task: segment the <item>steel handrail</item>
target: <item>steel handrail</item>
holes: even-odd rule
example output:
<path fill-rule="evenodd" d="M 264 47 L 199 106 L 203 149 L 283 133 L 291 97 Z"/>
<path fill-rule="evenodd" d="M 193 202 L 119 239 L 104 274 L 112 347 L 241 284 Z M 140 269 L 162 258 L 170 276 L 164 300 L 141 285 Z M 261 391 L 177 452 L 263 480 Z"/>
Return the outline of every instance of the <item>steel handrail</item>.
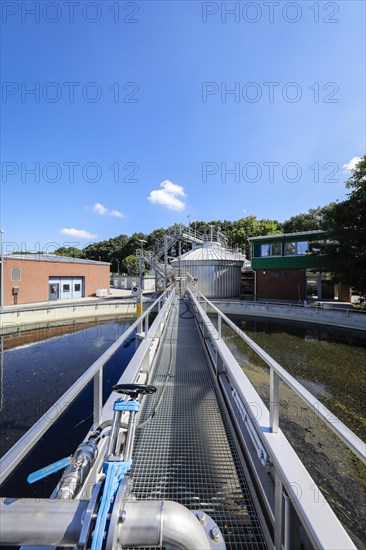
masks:
<path fill-rule="evenodd" d="M 54 309 L 77 308 L 84 308 L 92 306 L 96 307 L 104 305 L 111 305 L 115 306 L 125 304 L 131 304 L 135 303 L 134 298 L 129 296 L 124 299 L 123 298 L 115 300 L 110 298 L 104 301 L 98 301 L 96 300 L 85 303 L 86 302 L 80 302 L 58 303 L 48 302 L 44 304 L 40 304 L 39 306 L 29 306 L 26 304 L 23 305 L 26 307 L 7 306 L 3 309 L 1 313 L 15 313 L 19 314 L 23 312 L 27 312 Z"/>
<path fill-rule="evenodd" d="M 96 419 L 100 417 L 100 412 L 102 408 L 101 395 L 102 397 L 102 372 L 104 365 L 130 335 L 137 329 L 142 326 L 143 321 L 148 318 L 154 307 L 175 293 L 173 287 L 169 287 L 110 347 L 92 364 L 89 368 L 56 402 L 22 437 L 0 460 L 0 485 L 5 480 L 21 461 L 25 457 L 44 434 L 65 411 L 78 396 L 88 383 L 93 379 L 95 384 L 94 393 L 94 402 L 93 406 L 94 424 L 96 424 Z"/>
<path fill-rule="evenodd" d="M 288 307 L 289 309 L 294 308 L 300 308 L 305 309 L 310 311 L 313 310 L 319 311 L 320 310 L 328 312 L 332 312 L 335 311 L 344 313 L 347 316 L 354 314 L 360 314 L 366 315 L 366 310 L 361 310 L 345 308 L 335 307 L 327 308 L 323 306 L 327 302 L 320 304 L 310 304 L 282 302 L 263 302 L 244 300 L 237 303 L 239 303 L 243 308 L 247 305 L 267 308 L 272 306 L 276 307 L 277 306 Z M 227 299 L 219 300 L 216 299 L 211 301 L 214 303 L 226 303 L 231 302 Z"/>
<path fill-rule="evenodd" d="M 221 334 L 222 320 L 240 336 L 248 345 L 270 368 L 270 426 L 273 432 L 277 432 L 279 428 L 279 392 L 278 383 L 279 378 L 296 393 L 357 457 L 366 465 L 366 444 L 326 407 L 319 401 L 307 390 L 275 360 L 248 336 L 227 317 L 199 291 L 195 288 L 188 288 L 190 295 L 195 299 L 194 293 L 201 297 L 205 303 L 217 313 L 219 318 L 217 335 L 221 340 Z"/>

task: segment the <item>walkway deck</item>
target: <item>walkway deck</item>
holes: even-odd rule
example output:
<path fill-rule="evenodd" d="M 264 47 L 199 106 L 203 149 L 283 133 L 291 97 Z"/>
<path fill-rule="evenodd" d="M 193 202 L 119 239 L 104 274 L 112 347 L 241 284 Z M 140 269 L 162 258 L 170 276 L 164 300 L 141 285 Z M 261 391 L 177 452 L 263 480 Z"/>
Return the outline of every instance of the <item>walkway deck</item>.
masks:
<path fill-rule="evenodd" d="M 266 548 L 265 541 L 254 507 L 242 467 L 228 426 L 225 412 L 205 355 L 195 323 L 183 302 L 177 302 L 169 319 L 165 337 L 151 383 L 158 387 L 157 394 L 147 397 L 143 409 L 134 451 L 134 462 L 131 474 L 133 481 L 133 492 L 138 499 L 169 499 L 177 501 L 189 508 L 207 511 L 217 523 L 223 534 L 228 549 Z"/>

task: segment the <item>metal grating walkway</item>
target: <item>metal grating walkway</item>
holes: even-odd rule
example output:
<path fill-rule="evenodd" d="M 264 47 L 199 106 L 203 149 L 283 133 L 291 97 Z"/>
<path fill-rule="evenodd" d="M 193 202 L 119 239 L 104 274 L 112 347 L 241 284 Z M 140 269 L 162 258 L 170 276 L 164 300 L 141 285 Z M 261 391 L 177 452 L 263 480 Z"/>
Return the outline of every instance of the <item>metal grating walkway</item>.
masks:
<path fill-rule="evenodd" d="M 223 534 L 228 549 L 266 548 L 265 541 L 254 507 L 236 449 L 229 430 L 223 409 L 218 398 L 194 320 L 186 310 L 185 304 L 177 301 L 169 320 L 164 342 L 159 353 L 157 364 L 151 383 L 157 386 L 157 393 L 145 399 L 134 449 L 134 460 L 131 475 L 133 482 L 133 492 L 138 500 L 155 499 L 168 499 L 177 501 L 188 508 L 206 511 L 218 524 Z"/>

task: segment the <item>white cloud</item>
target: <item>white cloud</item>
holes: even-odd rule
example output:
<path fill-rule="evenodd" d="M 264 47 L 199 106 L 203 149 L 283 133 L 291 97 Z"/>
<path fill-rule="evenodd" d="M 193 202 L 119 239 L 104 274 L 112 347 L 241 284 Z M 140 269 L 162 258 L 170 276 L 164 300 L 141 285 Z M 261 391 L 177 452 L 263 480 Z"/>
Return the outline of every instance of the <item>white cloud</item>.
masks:
<path fill-rule="evenodd" d="M 105 215 L 108 211 L 108 209 L 102 205 L 103 204 L 96 202 L 91 208 L 90 206 L 90 211 L 91 211 L 100 215 Z"/>
<path fill-rule="evenodd" d="M 108 215 L 114 217 L 123 218 L 124 216 L 122 213 L 116 210 L 110 210 L 100 203 L 98 202 L 91 207 L 87 207 L 88 210 L 94 213 L 101 215 Z"/>
<path fill-rule="evenodd" d="M 97 237 L 98 236 L 88 231 L 80 229 L 80 230 L 73 228 L 64 228 L 60 230 L 60 233 L 63 234 L 84 239 L 93 239 Z"/>
<path fill-rule="evenodd" d="M 361 159 L 361 157 L 353 157 L 349 162 L 343 165 L 344 172 L 352 172 L 355 168 L 357 164 Z"/>
<path fill-rule="evenodd" d="M 154 204 L 160 204 L 172 210 L 180 211 L 184 209 L 185 203 L 177 197 L 186 197 L 183 187 L 175 184 L 168 180 L 164 180 L 160 185 L 161 189 L 151 191 L 148 199 Z"/>
<path fill-rule="evenodd" d="M 116 210 L 112 210 L 108 212 L 109 215 L 115 217 L 119 218 L 123 218 L 125 216 L 122 213 Z"/>

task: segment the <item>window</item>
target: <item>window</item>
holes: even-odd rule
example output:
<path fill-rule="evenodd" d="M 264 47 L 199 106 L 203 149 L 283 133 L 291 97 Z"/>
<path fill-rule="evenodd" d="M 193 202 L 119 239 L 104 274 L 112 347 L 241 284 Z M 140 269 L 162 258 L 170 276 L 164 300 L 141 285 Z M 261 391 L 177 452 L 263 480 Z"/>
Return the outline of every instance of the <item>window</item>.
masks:
<path fill-rule="evenodd" d="M 74 287 L 74 291 L 76 292 L 80 292 L 81 288 L 81 285 L 79 284 L 75 284 Z"/>
<path fill-rule="evenodd" d="M 300 241 L 296 243 L 297 250 L 297 254 L 300 255 L 305 255 L 308 251 L 309 245 L 307 241 Z"/>
<path fill-rule="evenodd" d="M 270 254 L 270 245 L 266 244 L 262 245 L 261 246 L 261 252 L 260 256 L 263 257 L 269 256 Z"/>
<path fill-rule="evenodd" d="M 276 256 L 281 256 L 282 254 L 282 246 L 280 242 L 275 242 L 277 243 L 261 245 L 261 257 Z"/>
<path fill-rule="evenodd" d="M 63 291 L 64 293 L 69 292 L 70 292 L 70 285 L 68 284 L 63 284 Z"/>
<path fill-rule="evenodd" d="M 289 255 L 296 255 L 296 243 L 294 242 L 286 242 L 285 245 L 284 252 L 286 256 Z"/>
<path fill-rule="evenodd" d="M 274 256 L 281 256 L 282 254 L 282 247 L 280 242 L 276 242 L 271 245 L 272 251 L 271 255 Z"/>
<path fill-rule="evenodd" d="M 21 272 L 20 268 L 12 268 L 11 271 L 11 280 L 14 281 L 20 281 L 21 279 Z"/>
<path fill-rule="evenodd" d="M 308 241 L 299 241 L 297 242 L 289 242 L 285 243 L 285 255 L 304 255 L 308 253 L 309 251 L 309 245 Z"/>

